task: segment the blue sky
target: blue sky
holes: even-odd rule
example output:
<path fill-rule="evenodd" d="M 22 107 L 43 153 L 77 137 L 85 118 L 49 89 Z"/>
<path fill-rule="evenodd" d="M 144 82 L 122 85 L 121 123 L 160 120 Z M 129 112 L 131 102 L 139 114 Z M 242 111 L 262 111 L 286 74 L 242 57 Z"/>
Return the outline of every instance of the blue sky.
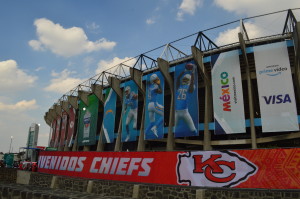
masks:
<path fill-rule="evenodd" d="M 128 0 L 124 1 L 108 0 L 97 1 L 93 0 L 0 0 L 0 115 L 0 152 L 8 152 L 11 136 L 13 137 L 12 147 L 14 152 L 18 152 L 19 148 L 26 145 L 28 129 L 33 122 L 41 124 L 38 145 L 47 146 L 50 128 L 44 121 L 43 116 L 54 103 L 63 95 L 83 81 L 108 68 L 140 54 L 175 40 L 202 30 L 246 17 L 292 8 L 300 7 L 298 0 L 210 0 Z M 286 13 L 282 13 L 262 19 L 254 19 L 246 22 L 246 27 L 251 38 L 271 34 L 281 30 Z M 219 45 L 230 43 L 237 40 L 238 23 L 218 30 L 209 32 L 206 34 Z M 175 47 L 179 48 L 188 49 L 193 43 L 186 41 Z M 300 14 L 298 9 L 295 13 L 299 20 Z"/>

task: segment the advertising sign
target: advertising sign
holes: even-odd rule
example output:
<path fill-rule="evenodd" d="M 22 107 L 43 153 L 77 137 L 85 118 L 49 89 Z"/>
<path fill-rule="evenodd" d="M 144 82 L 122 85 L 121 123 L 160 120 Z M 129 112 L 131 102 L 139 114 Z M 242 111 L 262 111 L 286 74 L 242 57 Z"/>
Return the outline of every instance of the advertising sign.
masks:
<path fill-rule="evenodd" d="M 62 147 L 63 147 L 65 143 L 65 139 L 67 128 L 67 123 L 68 117 L 67 112 L 63 111 L 62 114 L 62 121 L 61 130 L 60 139 L 59 146 Z"/>
<path fill-rule="evenodd" d="M 289 59 L 286 42 L 279 42 L 271 44 L 258 46 L 253 47 L 254 53 L 257 79 L 262 125 L 263 132 L 299 131 L 296 103 Z"/>
<path fill-rule="evenodd" d="M 175 78 L 174 82 L 175 96 L 175 137 L 198 136 L 198 125 L 199 121 L 198 110 L 198 80 L 197 67 L 192 60 L 191 62 L 183 63 L 179 65 L 175 66 Z"/>
<path fill-rule="evenodd" d="M 67 147 L 71 147 L 74 134 L 75 126 L 76 110 L 72 107 L 70 107 L 69 109 L 68 124 L 67 133 L 66 144 L 69 146 Z"/>
<path fill-rule="evenodd" d="M 88 96 L 88 103 L 89 105 L 87 106 L 81 101 L 79 105 L 80 111 L 79 127 L 78 136 L 78 144 L 79 146 L 92 145 L 96 144 L 96 139 L 98 114 L 98 110 L 99 102 L 97 96 L 93 94 Z"/>
<path fill-rule="evenodd" d="M 254 188 L 271 189 L 300 189 L 300 174 L 298 170 L 298 164 L 300 160 L 300 148 L 292 148 L 288 149 L 268 149 L 246 150 L 218 151 L 190 151 L 186 152 L 182 151 L 164 152 L 58 152 L 42 151 L 39 156 L 38 171 L 44 173 L 77 177 L 145 183 L 150 183 L 191 186 L 206 187 Z"/>
<path fill-rule="evenodd" d="M 226 52 L 219 54 L 213 55 L 211 58 L 212 69 L 211 73 L 212 77 L 213 104 L 214 108 L 215 130 L 216 135 L 222 134 L 245 133 L 245 121 L 244 106 L 242 85 L 241 76 L 240 66 L 239 61 L 239 53 L 237 49 L 232 51 Z"/>
<path fill-rule="evenodd" d="M 106 98 L 104 106 L 104 117 L 102 126 L 104 134 L 104 142 L 107 143 L 114 143 L 115 134 L 114 129 L 115 125 L 116 107 L 117 96 L 114 90 L 110 88 L 109 87 L 106 91 L 106 95 L 105 98 Z"/>
<path fill-rule="evenodd" d="M 122 142 L 136 141 L 137 137 L 137 124 L 138 104 L 138 88 L 136 84 L 132 81 L 124 82 L 123 97 L 122 120 Z"/>
<path fill-rule="evenodd" d="M 164 83 L 164 79 L 161 73 L 160 72 L 156 72 L 147 75 L 146 86 L 146 101 L 145 122 L 145 138 L 146 140 L 151 139 L 159 139 L 163 138 L 164 134 Z"/>
<path fill-rule="evenodd" d="M 56 128 L 56 119 L 54 119 L 51 124 L 50 133 L 51 137 L 49 145 L 50 147 L 54 147 L 55 138 Z"/>
<path fill-rule="evenodd" d="M 55 137 L 54 146 L 55 147 L 57 148 L 59 144 L 59 139 L 61 127 L 61 117 L 59 116 L 57 116 L 56 123 Z"/>

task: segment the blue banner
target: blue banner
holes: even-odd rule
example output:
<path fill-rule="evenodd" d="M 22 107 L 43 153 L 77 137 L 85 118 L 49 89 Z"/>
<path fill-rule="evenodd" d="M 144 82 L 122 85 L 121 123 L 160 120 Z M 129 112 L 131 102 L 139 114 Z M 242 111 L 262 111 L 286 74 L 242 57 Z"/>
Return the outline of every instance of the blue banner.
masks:
<path fill-rule="evenodd" d="M 116 108 L 116 104 L 117 96 L 115 92 L 114 92 L 112 88 L 110 88 L 106 90 L 106 98 L 104 106 L 104 113 L 103 126 L 102 126 L 104 134 L 104 143 L 112 143 L 114 142 L 115 134 L 114 130 L 115 124 Z"/>
<path fill-rule="evenodd" d="M 156 73 L 149 74 L 147 75 L 146 92 L 146 101 L 145 122 L 145 138 L 146 140 L 151 139 L 159 139 L 163 138 L 164 132 L 164 79 L 161 73 L 159 72 L 154 72 Z"/>
<path fill-rule="evenodd" d="M 175 76 L 174 80 L 175 98 L 175 137 L 198 136 L 198 125 L 199 121 L 198 116 L 198 79 L 197 68 L 193 61 L 192 62 L 188 62 L 180 64 L 175 67 Z"/>
<path fill-rule="evenodd" d="M 137 124 L 138 104 L 138 88 L 136 84 L 132 81 L 124 82 L 123 97 L 122 120 L 122 142 L 136 141 L 137 137 Z"/>

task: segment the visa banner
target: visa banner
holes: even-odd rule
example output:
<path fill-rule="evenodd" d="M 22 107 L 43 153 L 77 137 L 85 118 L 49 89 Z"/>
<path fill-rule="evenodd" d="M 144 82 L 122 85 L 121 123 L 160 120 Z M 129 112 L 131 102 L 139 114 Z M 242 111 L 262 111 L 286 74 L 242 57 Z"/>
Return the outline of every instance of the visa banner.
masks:
<path fill-rule="evenodd" d="M 262 131 L 266 132 L 299 131 L 299 127 L 297 115 L 297 111 L 292 77 L 286 41 L 276 43 L 258 46 L 253 47 L 255 62 L 260 107 L 262 124 Z"/>
<path fill-rule="evenodd" d="M 300 173 L 298 170 L 300 158 L 300 148 L 293 148 L 289 149 L 268 149 L 217 151 L 201 151 L 147 152 L 69 152 L 47 151 L 41 151 L 38 162 L 38 171 L 44 173 L 84 178 L 124 181 L 142 183 L 150 183 L 176 185 L 206 187 L 254 188 L 273 189 L 300 189 Z"/>

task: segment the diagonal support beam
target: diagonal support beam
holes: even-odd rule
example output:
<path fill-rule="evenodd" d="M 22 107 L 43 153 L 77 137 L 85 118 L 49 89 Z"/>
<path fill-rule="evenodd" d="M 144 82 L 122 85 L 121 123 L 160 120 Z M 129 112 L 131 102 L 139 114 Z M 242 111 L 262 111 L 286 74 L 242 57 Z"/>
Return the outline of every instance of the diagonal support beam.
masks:
<path fill-rule="evenodd" d="M 254 110 L 253 99 L 253 95 L 252 91 L 253 91 L 251 80 L 250 69 L 248 60 L 246 52 L 246 47 L 244 39 L 242 33 L 238 33 L 238 36 L 241 48 L 243 58 L 245 62 L 246 66 L 246 74 L 248 91 L 249 107 L 250 115 L 250 119 L 251 137 L 251 141 L 252 149 L 256 149 L 257 147 L 256 132 L 254 122 Z"/>
<path fill-rule="evenodd" d="M 202 52 L 197 48 L 198 47 L 192 46 L 192 52 L 193 58 L 195 61 L 199 71 L 204 80 L 205 88 L 205 108 L 204 113 L 205 111 L 204 122 L 204 132 L 203 149 L 206 150 L 210 150 L 212 149 L 211 144 L 211 133 L 209 129 L 209 124 L 212 120 L 212 109 L 213 111 L 212 104 L 212 86 L 211 79 L 203 63 L 203 52 Z"/>

